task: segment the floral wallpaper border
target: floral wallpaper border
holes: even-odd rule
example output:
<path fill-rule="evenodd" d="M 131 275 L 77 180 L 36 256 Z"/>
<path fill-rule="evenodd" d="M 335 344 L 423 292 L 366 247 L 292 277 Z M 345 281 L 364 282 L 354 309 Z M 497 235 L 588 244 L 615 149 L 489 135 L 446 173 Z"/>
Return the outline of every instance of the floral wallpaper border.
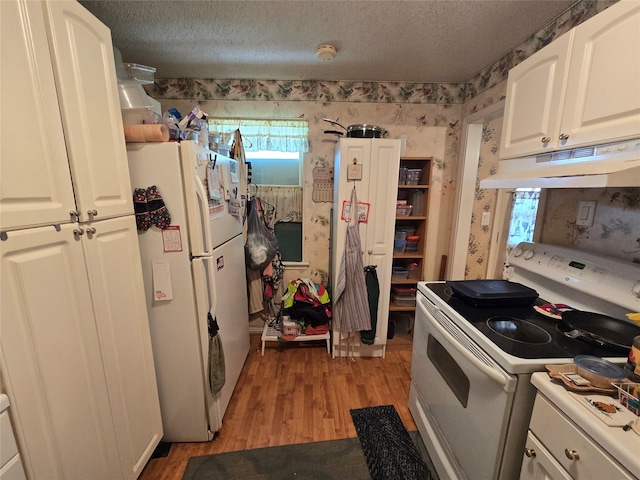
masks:
<path fill-rule="evenodd" d="M 414 83 L 392 82 L 324 81 L 315 80 L 295 81 L 286 80 L 178 79 L 157 79 L 155 84 L 147 86 L 148 93 L 154 98 L 161 99 L 232 100 L 349 102 L 433 104 L 445 105 L 462 104 L 506 79 L 510 69 L 560 36 L 619 0 L 579 0 L 571 7 L 529 38 L 516 48 L 485 68 L 466 83 Z"/>

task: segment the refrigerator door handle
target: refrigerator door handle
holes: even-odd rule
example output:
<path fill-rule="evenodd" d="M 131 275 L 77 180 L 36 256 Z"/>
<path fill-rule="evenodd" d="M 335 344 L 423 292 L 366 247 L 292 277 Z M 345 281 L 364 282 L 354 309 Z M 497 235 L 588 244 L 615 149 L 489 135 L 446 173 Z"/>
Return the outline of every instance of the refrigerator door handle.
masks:
<path fill-rule="evenodd" d="M 209 226 L 208 217 L 209 208 L 207 191 L 201 179 L 194 169 L 194 179 L 196 187 L 196 193 L 200 206 L 200 212 L 201 212 L 199 221 L 201 230 L 202 230 L 204 238 L 204 251 L 208 253 L 213 250 L 213 243 Z"/>
<path fill-rule="evenodd" d="M 181 165 L 186 199 L 185 197 L 189 227 L 189 238 L 192 255 L 197 257 L 211 254 L 213 247 L 213 241 L 209 226 L 209 206 L 207 190 L 204 185 L 202 175 L 206 176 L 206 169 L 198 168 L 198 153 L 192 141 L 186 141 L 180 143 Z"/>
<path fill-rule="evenodd" d="M 207 371 L 208 335 L 208 315 L 210 311 L 213 316 L 211 292 L 213 288 L 213 278 L 211 274 L 211 269 L 215 267 L 212 257 L 200 257 L 192 259 L 192 264 L 197 313 L 198 317 L 198 326 L 203 355 L 202 359 L 204 371 Z"/>

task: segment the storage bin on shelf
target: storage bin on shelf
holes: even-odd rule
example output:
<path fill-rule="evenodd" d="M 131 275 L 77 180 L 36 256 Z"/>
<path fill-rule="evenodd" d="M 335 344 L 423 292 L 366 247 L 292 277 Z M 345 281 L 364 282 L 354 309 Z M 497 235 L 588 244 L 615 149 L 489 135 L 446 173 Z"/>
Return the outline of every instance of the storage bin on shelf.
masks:
<path fill-rule="evenodd" d="M 412 208 L 412 205 L 397 205 L 396 208 L 396 216 L 409 216 L 411 212 Z"/>
<path fill-rule="evenodd" d="M 411 296 L 401 296 L 394 294 L 392 294 L 392 299 L 394 303 L 398 306 L 411 307 L 415 307 L 416 303 L 416 298 L 415 294 Z"/>
<path fill-rule="evenodd" d="M 394 253 L 401 254 L 405 252 L 405 249 L 407 245 L 407 241 L 405 240 L 395 240 L 394 243 Z"/>
<path fill-rule="evenodd" d="M 409 269 L 404 267 L 398 267 L 394 266 L 393 268 L 392 266 L 392 278 L 391 276 L 392 281 L 396 280 L 403 280 L 407 279 L 409 273 Z"/>
<path fill-rule="evenodd" d="M 407 169 L 406 176 L 406 184 L 409 185 L 416 185 L 420 182 L 422 174 L 422 169 Z"/>

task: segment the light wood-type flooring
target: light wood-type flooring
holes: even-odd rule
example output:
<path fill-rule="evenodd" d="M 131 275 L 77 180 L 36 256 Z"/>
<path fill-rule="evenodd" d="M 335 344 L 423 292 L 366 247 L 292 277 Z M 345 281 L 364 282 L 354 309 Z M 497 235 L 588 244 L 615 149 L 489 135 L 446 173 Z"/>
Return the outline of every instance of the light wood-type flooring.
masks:
<path fill-rule="evenodd" d="M 250 351 L 219 432 L 212 441 L 203 443 L 173 443 L 168 456 L 150 460 L 140 476 L 140 480 L 180 480 L 190 457 L 264 447 L 357 437 L 350 415 L 350 409 L 393 404 L 408 430 L 415 430 L 416 426 L 408 409 L 412 336 L 398 333 L 389 341 L 385 358 L 376 358 L 334 359 L 326 352 L 326 342 L 268 343 L 263 357 L 260 353 L 260 335 L 252 334 Z"/>

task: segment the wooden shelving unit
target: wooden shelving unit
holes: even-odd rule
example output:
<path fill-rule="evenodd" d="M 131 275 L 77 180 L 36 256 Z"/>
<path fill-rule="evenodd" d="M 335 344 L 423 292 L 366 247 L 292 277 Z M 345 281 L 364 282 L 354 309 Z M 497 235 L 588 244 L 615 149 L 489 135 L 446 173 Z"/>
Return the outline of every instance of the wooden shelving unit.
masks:
<path fill-rule="evenodd" d="M 393 267 L 407 267 L 413 263 L 417 264 L 416 270 L 420 273 L 406 279 L 391 279 L 392 296 L 394 287 L 415 287 L 419 281 L 423 280 L 427 225 L 428 221 L 428 206 L 429 190 L 433 157 L 400 157 L 400 168 L 418 169 L 422 171 L 418 184 L 398 184 L 398 200 L 407 200 L 410 205 L 416 190 L 422 191 L 422 215 L 397 216 L 395 224 L 396 231 L 404 227 L 415 228 L 415 235 L 420 236 L 416 252 L 393 253 Z M 390 303 L 390 312 L 401 312 L 413 314 L 416 306 L 404 306 L 395 304 L 392 299 Z M 415 211 L 417 206 L 413 205 L 411 214 Z"/>

